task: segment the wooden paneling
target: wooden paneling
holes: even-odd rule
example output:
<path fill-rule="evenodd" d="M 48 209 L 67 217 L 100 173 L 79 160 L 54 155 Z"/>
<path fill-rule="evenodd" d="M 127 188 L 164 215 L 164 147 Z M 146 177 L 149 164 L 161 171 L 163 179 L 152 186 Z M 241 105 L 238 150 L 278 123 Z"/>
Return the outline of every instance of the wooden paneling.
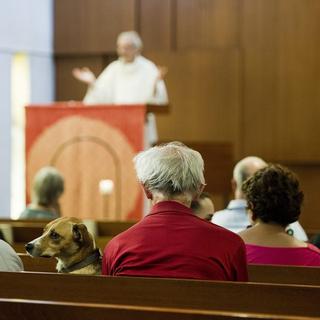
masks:
<path fill-rule="evenodd" d="M 173 17 L 172 6 L 172 2 L 175 0 L 140 0 L 139 25 L 139 31 L 144 43 L 144 48 L 147 50 L 170 50 L 172 42 L 173 33 L 174 33 L 172 22 Z"/>
<path fill-rule="evenodd" d="M 157 120 L 160 140 L 203 141 L 226 141 L 234 143 L 239 137 L 238 127 L 239 107 L 239 56 L 237 50 L 215 50 L 213 51 L 194 51 L 171 53 L 147 52 L 146 56 L 150 58 L 158 64 L 163 65 L 167 65 L 169 70 L 166 80 L 169 96 L 171 106 L 169 115 L 158 115 Z"/>
<path fill-rule="evenodd" d="M 205 49 L 218 47 L 220 48 L 231 47 L 235 47 L 239 45 L 239 32 L 240 4 L 240 0 L 177 0 L 177 48 L 181 50 L 190 48 Z"/>
<path fill-rule="evenodd" d="M 116 47 L 116 39 L 118 34 L 122 31 L 135 29 L 136 2 L 133 0 L 55 0 L 55 53 L 99 53 L 114 52 Z"/>
<path fill-rule="evenodd" d="M 284 0 L 244 0 L 243 35 L 244 59 L 244 99 L 243 154 L 255 154 L 281 161 L 313 161 L 320 160 L 320 150 L 318 146 L 318 138 L 320 134 L 319 120 L 320 114 L 320 92 L 319 88 L 320 74 L 320 44 L 317 40 L 317 35 L 320 28 L 320 3 L 316 0 L 304 1 L 294 0 L 289 2 Z"/>
<path fill-rule="evenodd" d="M 76 67 L 89 67 L 95 74 L 97 77 L 101 72 L 105 65 L 105 59 L 101 56 L 94 56 L 90 57 L 58 57 L 55 59 L 56 71 L 56 100 L 59 101 L 77 100 L 81 101 L 85 94 L 87 89 L 87 85 L 75 79 L 72 74 L 72 69 Z"/>
<path fill-rule="evenodd" d="M 171 107 L 170 115 L 157 115 L 160 140 L 208 141 L 228 141 L 234 144 L 236 160 L 249 154 L 280 162 L 298 162 L 306 197 L 301 223 L 308 228 L 320 227 L 317 218 L 320 207 L 317 197 L 318 184 L 320 173 L 318 168 L 308 166 L 309 162 L 320 162 L 320 150 L 318 143 L 320 132 L 319 120 L 320 116 L 320 44 L 318 40 L 320 27 L 320 0 L 104 0 L 55 0 L 56 52 L 80 54 L 85 52 L 98 53 L 90 58 L 73 58 L 70 54 L 70 61 L 64 56 L 57 57 L 57 100 L 82 99 L 87 88 L 71 77 L 72 66 L 91 65 L 98 75 L 106 63 L 99 55 L 100 52 L 114 51 L 116 35 L 125 29 L 137 28 L 141 34 L 145 44 L 145 55 L 153 60 L 156 64 L 169 66 L 169 72 L 166 78 Z"/>
<path fill-rule="evenodd" d="M 267 6 L 263 5 L 267 2 L 258 0 L 257 1 L 245 2 L 245 9 L 243 21 L 244 72 L 244 108 L 242 134 L 243 144 L 243 156 L 250 154 L 271 158 L 274 152 L 278 134 L 278 127 L 274 124 L 278 121 L 275 112 L 277 111 L 276 100 L 277 89 L 275 80 L 276 76 L 275 64 L 276 58 L 276 42 L 273 35 L 277 32 L 277 25 L 276 4 L 278 1 L 271 0 Z"/>
<path fill-rule="evenodd" d="M 305 230 L 316 229 L 320 230 L 320 221 L 319 217 L 320 209 L 319 195 L 320 185 L 320 163 L 312 165 L 289 165 L 289 168 L 295 172 L 298 176 L 301 184 L 301 188 L 304 193 L 304 202 L 299 220 L 301 224 Z"/>

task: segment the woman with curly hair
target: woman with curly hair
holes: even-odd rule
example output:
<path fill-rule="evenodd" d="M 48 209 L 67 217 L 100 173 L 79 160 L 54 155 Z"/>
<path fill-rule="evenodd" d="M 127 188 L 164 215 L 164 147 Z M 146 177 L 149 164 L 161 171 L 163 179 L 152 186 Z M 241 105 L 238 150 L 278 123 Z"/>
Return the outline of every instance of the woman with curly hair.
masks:
<path fill-rule="evenodd" d="M 278 165 L 271 164 L 266 167 L 258 171 L 250 178 L 244 182 L 242 189 L 246 197 L 248 204 L 248 209 L 254 224 L 251 228 L 239 233 L 246 244 L 248 263 L 261 264 L 295 265 L 312 266 L 320 266 L 320 250 L 314 246 L 299 240 L 287 234 L 285 230 L 286 226 L 291 223 L 298 220 L 300 213 L 303 200 L 303 193 L 300 189 L 298 179 L 295 174 L 285 167 Z"/>

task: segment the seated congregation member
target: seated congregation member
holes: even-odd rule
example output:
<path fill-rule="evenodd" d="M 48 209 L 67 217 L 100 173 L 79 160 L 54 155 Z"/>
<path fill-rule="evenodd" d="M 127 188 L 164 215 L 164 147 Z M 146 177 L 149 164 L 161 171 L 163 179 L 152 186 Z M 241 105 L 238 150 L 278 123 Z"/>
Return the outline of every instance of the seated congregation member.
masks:
<path fill-rule="evenodd" d="M 102 265 L 102 274 L 118 276 L 136 276 L 216 280 L 247 281 L 247 271 L 245 245 L 239 236 L 227 230 L 196 217 L 190 208 L 191 202 L 200 195 L 205 184 L 203 159 L 199 153 L 178 142 L 174 142 L 164 145 L 156 146 L 138 154 L 134 159 L 138 179 L 142 186 L 148 199 L 152 202 L 151 212 L 131 228 L 112 239 L 104 250 Z"/>
<path fill-rule="evenodd" d="M 59 197 L 63 194 L 64 188 L 64 180 L 62 176 L 56 168 L 52 167 L 42 167 L 36 174 L 33 181 L 32 192 L 32 202 L 21 214 L 19 218 L 22 219 L 57 219 L 60 215 L 60 210 Z"/>
<path fill-rule="evenodd" d="M 303 194 L 299 186 L 299 182 L 295 174 L 288 169 L 279 165 L 270 164 L 266 167 L 258 171 L 244 183 L 242 188 L 247 201 L 254 225 L 250 228 L 239 233 L 246 244 L 248 263 L 261 264 L 295 265 L 308 266 L 320 266 L 320 250 L 311 244 L 308 244 L 293 237 L 287 234 L 285 230 L 286 226 L 299 218 L 303 198 Z"/>
<path fill-rule="evenodd" d="M 206 192 L 202 192 L 199 197 L 198 199 L 192 201 L 191 204 L 191 208 L 195 215 L 202 219 L 209 221 L 211 221 L 214 211 L 214 205 L 210 194 Z"/>
<path fill-rule="evenodd" d="M 237 233 L 244 230 L 250 226 L 251 222 L 246 210 L 247 204 L 242 189 L 242 184 L 258 170 L 267 166 L 267 163 L 261 158 L 253 156 L 242 158 L 235 166 L 233 172 L 233 177 L 231 181 L 232 188 L 234 192 L 234 199 L 230 201 L 227 208 L 223 210 L 215 212 L 214 216 L 212 218 L 211 222 L 226 228 L 229 230 Z M 307 241 L 308 239 L 304 230 L 298 221 L 296 221 L 288 225 L 286 229 L 287 233 L 302 241 Z"/>
<path fill-rule="evenodd" d="M 9 244 L 2 240 L 0 240 L 0 271 L 5 271 L 14 272 L 23 271 L 24 269 L 23 264 L 20 258 L 14 250 Z"/>
<path fill-rule="evenodd" d="M 316 247 L 320 248 L 320 234 L 317 234 L 311 241 L 311 243 L 315 245 Z"/>

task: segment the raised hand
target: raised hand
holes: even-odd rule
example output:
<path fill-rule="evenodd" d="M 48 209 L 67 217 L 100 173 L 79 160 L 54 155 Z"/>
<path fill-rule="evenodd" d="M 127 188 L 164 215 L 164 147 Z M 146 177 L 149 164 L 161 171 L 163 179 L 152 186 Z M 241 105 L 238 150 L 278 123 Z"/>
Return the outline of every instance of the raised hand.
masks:
<path fill-rule="evenodd" d="M 166 75 L 168 72 L 168 68 L 165 66 L 157 66 L 158 70 L 158 75 L 157 80 L 163 80 Z"/>
<path fill-rule="evenodd" d="M 72 71 L 73 76 L 78 80 L 85 83 L 89 85 L 93 84 L 93 83 L 96 79 L 95 75 L 94 74 L 89 68 L 85 67 L 81 68 L 74 68 Z"/>

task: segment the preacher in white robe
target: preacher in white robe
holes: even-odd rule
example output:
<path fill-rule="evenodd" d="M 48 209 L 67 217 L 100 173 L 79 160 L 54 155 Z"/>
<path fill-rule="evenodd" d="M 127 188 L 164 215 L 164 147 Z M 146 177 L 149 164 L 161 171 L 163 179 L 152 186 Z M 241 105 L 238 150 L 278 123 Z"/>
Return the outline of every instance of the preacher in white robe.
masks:
<path fill-rule="evenodd" d="M 111 63 L 100 75 L 93 84 L 89 86 L 83 101 L 86 104 L 144 104 L 148 103 L 153 104 L 164 105 L 168 103 L 168 98 L 165 84 L 163 80 L 158 80 L 159 71 L 157 67 L 154 63 L 139 54 L 133 61 L 129 63 L 124 61 L 121 57 L 117 60 Z M 157 141 L 157 133 L 155 119 L 154 115 L 150 113 L 147 116 L 147 125 L 145 129 L 145 140 L 150 146 Z"/>

